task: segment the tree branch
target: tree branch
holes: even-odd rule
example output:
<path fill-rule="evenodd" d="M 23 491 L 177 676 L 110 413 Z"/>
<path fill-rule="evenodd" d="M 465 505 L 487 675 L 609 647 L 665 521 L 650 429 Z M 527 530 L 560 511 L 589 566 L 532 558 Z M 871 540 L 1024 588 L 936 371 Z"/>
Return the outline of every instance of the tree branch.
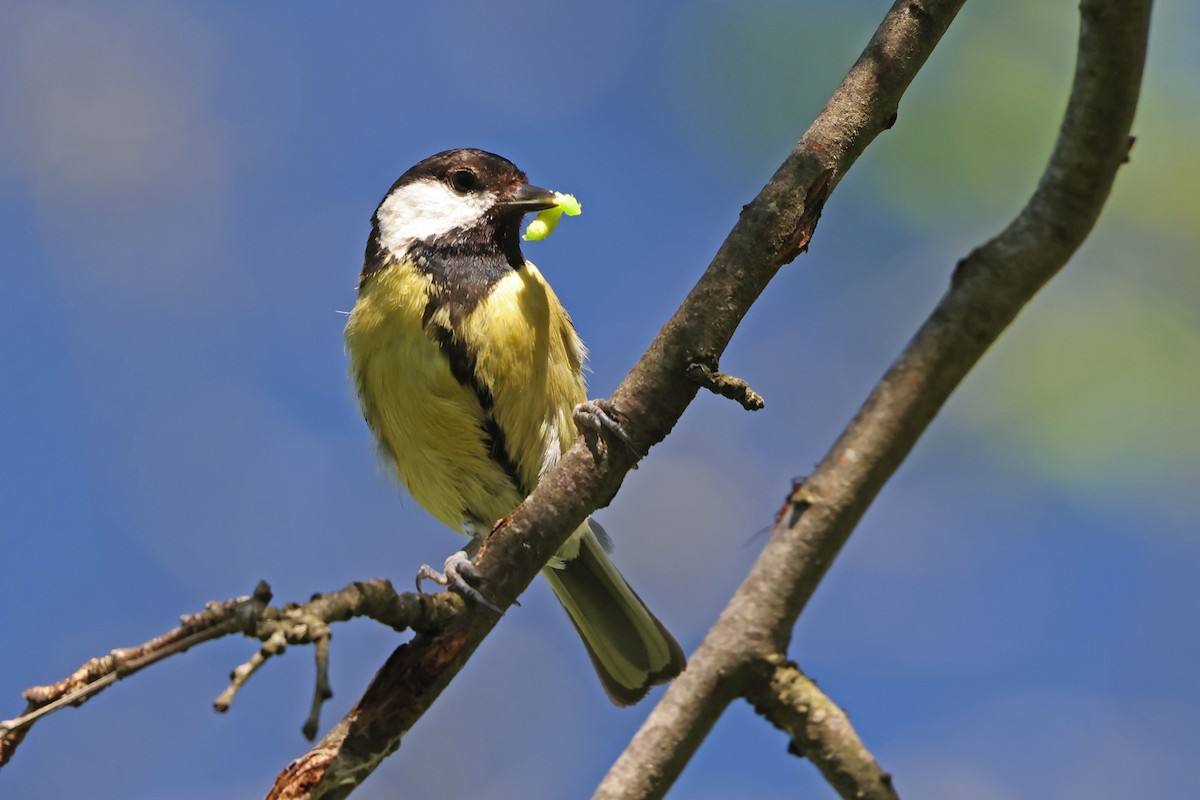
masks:
<path fill-rule="evenodd" d="M 882 770 L 854 731 L 845 712 L 831 700 L 794 663 L 784 662 L 776 666 L 767 677 L 761 678 L 748 688 L 746 696 L 756 710 L 790 737 L 789 753 L 810 759 L 830 784 L 842 797 L 860 800 L 898 800 L 890 775 Z"/>
<path fill-rule="evenodd" d="M 1070 100 L 1052 157 L 1031 200 L 1004 231 L 959 262 L 949 290 L 812 475 L 793 491 L 769 542 L 718 621 L 598 788 L 595 798 L 654 798 L 663 796 L 729 701 L 743 693 L 761 699 L 766 668 L 786 652 L 796 619 L 864 512 L 962 379 L 1041 286 L 1060 270 L 1091 230 L 1107 198 L 1119 166 L 1126 160 L 1145 56 L 1151 0 L 1083 0 L 1077 68 Z"/>
<path fill-rule="evenodd" d="M 747 206 L 705 273 L 613 395 L 624 429 L 640 453 L 667 436 L 699 389 L 687 370 L 697 362 L 714 371 L 739 322 L 776 272 L 806 249 L 829 193 L 869 143 L 895 121 L 900 98 L 952 20 L 964 0 L 902 0 L 893 6 L 864 52 L 808 132 L 756 198 Z M 278 777 L 268 798 L 344 798 L 391 752 L 459 670 L 497 621 L 495 614 L 476 606 L 457 616 L 437 635 L 419 636 L 397 649 L 380 670 L 356 706 L 312 750 L 288 766 Z M 475 559 L 484 593 L 501 608 L 507 608 L 590 512 L 607 504 L 636 459 L 630 447 L 591 448 L 577 442 L 515 512 L 492 532 Z"/>
<path fill-rule="evenodd" d="M 29 705 L 20 717 L 0 722 L 0 767 L 8 762 L 34 722 L 62 708 L 81 705 L 112 684 L 170 656 L 176 655 L 204 642 L 236 633 L 264 641 L 264 646 L 250 661 L 234 670 L 229 687 L 214 702 L 217 711 L 228 710 L 236 691 L 269 656 L 281 654 L 288 644 L 316 644 L 317 678 L 312 708 L 304 729 L 309 739 L 315 735 L 320 704 L 330 697 L 327 675 L 329 623 L 365 616 L 396 629 L 431 630 L 441 626 L 449 612 L 463 604 L 455 595 L 398 594 L 386 579 L 353 583 L 337 592 L 316 596 L 307 604 L 290 604 L 280 609 L 270 607 L 271 589 L 265 582 L 260 582 L 252 595 L 208 604 L 201 613 L 183 616 L 178 627 L 138 646 L 113 650 L 108 655 L 91 659 L 71 675 L 55 684 L 29 688 L 22 694 Z"/>

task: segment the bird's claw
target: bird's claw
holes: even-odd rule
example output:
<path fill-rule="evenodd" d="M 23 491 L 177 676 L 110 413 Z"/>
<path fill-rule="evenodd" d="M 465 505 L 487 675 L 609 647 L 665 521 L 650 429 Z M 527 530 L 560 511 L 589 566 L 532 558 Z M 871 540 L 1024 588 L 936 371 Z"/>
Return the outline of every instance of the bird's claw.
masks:
<path fill-rule="evenodd" d="M 617 409 L 610 401 L 602 399 L 593 399 L 581 403 L 575 406 L 572 412 L 573 419 L 581 430 L 589 429 L 599 432 L 607 431 L 618 439 L 639 459 L 645 456 L 632 442 L 628 435 L 616 420 Z"/>
<path fill-rule="evenodd" d="M 502 610 L 486 598 L 480 591 L 470 584 L 467 580 L 478 581 L 480 576 L 478 571 L 465 551 L 458 551 L 446 559 L 441 573 L 429 564 L 420 566 L 416 578 L 416 591 L 421 592 L 422 581 L 430 580 L 439 585 L 453 589 L 465 597 L 499 614 L 503 614 Z"/>

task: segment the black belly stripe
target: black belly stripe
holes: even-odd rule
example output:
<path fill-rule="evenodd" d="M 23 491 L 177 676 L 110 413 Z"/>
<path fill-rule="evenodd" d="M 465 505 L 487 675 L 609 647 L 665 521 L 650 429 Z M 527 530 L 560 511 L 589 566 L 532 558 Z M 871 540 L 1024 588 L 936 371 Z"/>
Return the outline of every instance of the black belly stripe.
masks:
<path fill-rule="evenodd" d="M 480 382 L 476 374 L 476 357 L 463 342 L 457 338 L 451 330 L 437 323 L 427 324 L 426 329 L 446 357 L 452 374 L 460 383 L 473 391 L 484 413 L 482 427 L 489 458 L 497 463 L 519 492 L 526 496 L 532 489 L 525 487 L 518 464 L 514 461 L 508 449 L 505 434 L 493 415 L 494 398 L 489 389 Z"/>

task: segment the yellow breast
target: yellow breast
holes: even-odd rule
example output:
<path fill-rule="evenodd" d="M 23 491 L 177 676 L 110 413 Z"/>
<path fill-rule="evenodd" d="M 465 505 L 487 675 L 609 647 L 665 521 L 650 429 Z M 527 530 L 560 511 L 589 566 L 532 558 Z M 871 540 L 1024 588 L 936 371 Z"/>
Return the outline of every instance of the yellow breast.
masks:
<path fill-rule="evenodd" d="M 464 520 L 488 526 L 509 513 L 555 461 L 575 438 L 571 409 L 586 398 L 581 371 L 585 352 L 562 306 L 535 267 L 530 264 L 503 277 L 473 310 L 454 326 L 445 307 L 425 319 L 432 283 L 430 277 L 407 263 L 396 263 L 377 273 L 365 284 L 345 330 L 351 369 L 366 418 L 385 456 L 415 499 L 442 522 L 458 530 Z M 451 331 L 459 346 L 474 358 L 473 380 L 466 384 L 455 376 L 443 345 L 430 332 L 440 327 Z M 499 429 L 510 467 L 497 457 L 493 433 Z M 514 469 L 521 486 L 509 475 Z"/>

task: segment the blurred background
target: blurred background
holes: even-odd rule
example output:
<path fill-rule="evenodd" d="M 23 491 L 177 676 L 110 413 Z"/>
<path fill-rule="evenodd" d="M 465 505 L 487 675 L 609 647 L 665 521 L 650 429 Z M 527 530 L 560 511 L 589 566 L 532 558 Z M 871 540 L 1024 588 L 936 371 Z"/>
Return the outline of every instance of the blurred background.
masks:
<path fill-rule="evenodd" d="M 592 350 L 592 394 L 608 396 L 700 273 L 734 221 L 814 117 L 874 30 L 888 2 L 484 3 L 242 4 L 4 0 L 0 43 L 0 551 L 5 609 L 0 618 L 0 719 L 20 712 L 22 688 L 62 678 L 89 657 L 149 639 L 210 600 L 242 595 L 267 578 L 281 603 L 378 575 L 406 588 L 420 563 L 440 563 L 461 541 L 408 500 L 380 469 L 346 377 L 342 337 L 373 209 L 394 178 L 420 158 L 447 147 L 478 146 L 511 157 L 536 183 L 578 195 L 586 211 L 525 251 L 550 278 Z M 1135 148 L 1093 237 L 972 374 L 869 513 L 800 622 L 791 654 L 840 703 L 906 798 L 1160 798 L 1188 794 L 1200 738 L 1200 308 L 1199 5 L 1163 1 L 1157 8 Z M 1076 2 L 969 3 L 903 101 L 897 125 L 869 149 L 831 199 L 809 253 L 783 270 L 741 328 L 721 364 L 767 397 L 759 414 L 704 393 L 599 517 L 618 542 L 617 563 L 691 651 L 754 559 L 792 477 L 809 472 L 945 288 L 955 261 L 1010 220 L 1032 190 L 1048 155 L 1070 85 L 1077 26 Z M 312 650 L 297 648 L 268 663 L 221 717 L 209 705 L 256 644 L 228 638 L 174 658 L 38 725 L 0 778 L 4 798 L 260 798 L 280 768 L 307 748 L 299 732 L 311 696 Z M 539 580 L 403 745 L 354 797 L 586 797 L 651 707 L 617 710 L 607 702 L 565 615 Z M 740 703 L 725 715 L 671 794 L 683 798 L 834 796 L 809 763 L 785 755 L 786 740 Z M 361 620 L 335 627 L 326 729 L 350 706 L 400 636 Z"/>

